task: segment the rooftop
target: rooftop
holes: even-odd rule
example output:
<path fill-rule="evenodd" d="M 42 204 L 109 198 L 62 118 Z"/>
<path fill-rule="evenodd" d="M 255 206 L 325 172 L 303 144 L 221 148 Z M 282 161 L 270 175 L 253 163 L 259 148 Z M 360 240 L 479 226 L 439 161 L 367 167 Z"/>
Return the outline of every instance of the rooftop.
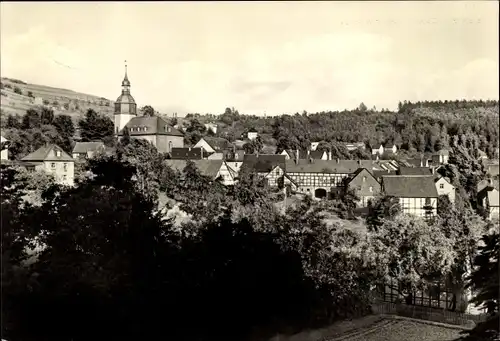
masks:
<path fill-rule="evenodd" d="M 180 136 L 184 136 L 181 132 L 168 124 L 162 117 L 156 116 L 138 116 L 131 119 L 126 125 L 130 132 L 130 136 L 145 135 L 157 135 Z M 120 131 L 120 136 L 122 133 Z"/>
<path fill-rule="evenodd" d="M 354 173 L 359 168 L 366 168 L 371 170 L 373 167 L 373 160 L 313 160 L 313 163 L 309 160 L 300 160 L 297 162 L 293 160 L 286 160 L 286 169 L 287 173 L 326 173 L 347 174 Z"/>
<path fill-rule="evenodd" d="M 437 198 L 438 194 L 435 185 L 433 176 L 395 176 L 387 175 L 382 177 L 382 183 L 385 194 L 390 196 L 408 198 Z"/>
<path fill-rule="evenodd" d="M 60 147 L 54 144 L 50 145 L 43 146 L 38 149 L 37 150 L 21 159 L 21 161 L 37 162 L 46 161 L 61 161 L 72 162 L 75 160 Z M 59 157 L 57 152 L 60 152 Z"/>

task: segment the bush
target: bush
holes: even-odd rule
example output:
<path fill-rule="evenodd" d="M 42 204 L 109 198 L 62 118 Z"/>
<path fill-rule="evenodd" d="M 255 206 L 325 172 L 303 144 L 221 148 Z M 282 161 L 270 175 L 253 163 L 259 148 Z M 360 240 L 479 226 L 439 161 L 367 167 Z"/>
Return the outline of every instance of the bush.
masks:
<path fill-rule="evenodd" d="M 9 84 L 5 84 L 5 86 L 4 84 L 5 88 L 12 89 L 12 86 Z"/>
<path fill-rule="evenodd" d="M 54 100 L 53 103 L 54 106 L 59 106 L 59 102 L 56 100 Z"/>
<path fill-rule="evenodd" d="M 28 97 L 33 98 L 34 98 L 33 92 L 32 91 L 28 91 Z"/>
<path fill-rule="evenodd" d="M 44 105 L 49 105 L 50 103 L 48 100 L 44 99 L 43 102 Z"/>
<path fill-rule="evenodd" d="M 16 86 L 14 89 L 14 93 L 21 95 L 22 95 L 22 90 L 18 87 Z"/>
<path fill-rule="evenodd" d="M 64 106 L 65 110 L 69 110 L 69 103 L 65 103 Z"/>

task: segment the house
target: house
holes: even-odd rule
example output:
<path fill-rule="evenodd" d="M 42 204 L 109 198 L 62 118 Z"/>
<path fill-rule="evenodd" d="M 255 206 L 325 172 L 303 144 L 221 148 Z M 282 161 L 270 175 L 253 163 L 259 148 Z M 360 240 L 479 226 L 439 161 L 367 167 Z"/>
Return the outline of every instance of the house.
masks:
<path fill-rule="evenodd" d="M 245 154 L 244 157 L 243 164 L 253 170 L 258 174 L 266 178 L 268 181 L 269 186 L 274 187 L 278 186 L 278 180 L 284 173 L 286 169 L 285 164 L 286 160 L 284 155 L 274 154 Z"/>
<path fill-rule="evenodd" d="M 374 162 L 373 166 L 373 170 L 387 171 L 391 171 L 394 172 L 398 170 L 400 166 L 401 165 L 397 162 L 399 161 L 391 160 L 381 160 L 379 159 Z"/>
<path fill-rule="evenodd" d="M 488 158 L 487 154 L 483 151 L 479 149 L 477 150 L 478 158 L 476 158 L 480 161 L 483 160 L 487 160 Z"/>
<path fill-rule="evenodd" d="M 184 138 L 182 133 L 178 130 L 170 126 L 163 118 L 156 116 L 141 116 L 132 118 L 125 126 L 128 128 L 130 137 L 133 138 L 138 138 L 146 140 L 150 142 L 157 148 L 159 152 L 168 153 L 175 147 L 184 147 Z M 119 132 L 119 136 L 123 136 L 123 130 Z"/>
<path fill-rule="evenodd" d="M 347 178 L 346 185 L 347 190 L 353 190 L 359 199 L 358 205 L 362 207 L 366 207 L 373 198 L 380 193 L 381 188 L 380 184 L 371 172 L 371 171 L 365 168 L 358 168 L 351 176 Z"/>
<path fill-rule="evenodd" d="M 487 175 L 491 177 L 497 177 L 499 174 L 499 160 L 485 160 L 483 163 Z"/>
<path fill-rule="evenodd" d="M 435 184 L 438 195 L 438 196 L 447 195 L 451 203 L 454 203 L 455 201 L 456 188 L 451 183 L 450 179 L 446 177 L 441 177 L 439 176 L 434 179 Z"/>
<path fill-rule="evenodd" d="M 385 146 L 381 145 L 377 148 L 372 148 L 372 155 L 383 155 L 384 153 L 384 147 Z"/>
<path fill-rule="evenodd" d="M 421 158 L 409 159 L 404 160 L 409 166 L 418 167 L 428 167 L 430 166 L 429 161 L 429 159 L 423 156 Z"/>
<path fill-rule="evenodd" d="M 48 173 L 53 174 L 57 183 L 73 186 L 74 182 L 74 166 L 75 160 L 61 148 L 56 145 L 47 145 L 38 149 L 34 152 L 26 156 L 20 160 L 20 165 L 30 171 L 43 170 Z"/>
<path fill-rule="evenodd" d="M 434 170 L 426 167 L 399 167 L 399 168 L 396 172 L 397 175 L 407 176 L 408 175 L 417 175 L 428 176 L 433 175 Z"/>
<path fill-rule="evenodd" d="M 115 103 L 114 114 L 114 125 L 116 136 L 123 136 L 123 131 L 125 127 L 128 129 L 130 137 L 144 139 L 152 143 L 157 148 L 159 152 L 167 153 L 171 151 L 173 147 L 184 147 L 184 138 L 181 132 L 167 123 L 163 118 L 156 116 L 137 116 L 137 105 L 130 92 L 130 82 L 127 75 L 127 70 L 125 70 L 125 76 L 122 82 L 122 93 L 117 99 Z"/>
<path fill-rule="evenodd" d="M 396 154 L 398 149 L 396 145 L 391 143 L 392 144 L 386 143 L 388 144 L 384 145 L 384 149 L 383 153 L 386 154 Z"/>
<path fill-rule="evenodd" d="M 256 139 L 258 135 L 258 132 L 253 129 L 252 128 L 249 132 L 248 130 L 247 137 L 250 141 L 251 139 L 251 141 Z"/>
<path fill-rule="evenodd" d="M 366 148 L 365 143 L 363 142 L 355 142 L 351 143 L 343 143 L 343 144 L 348 151 L 353 151 L 358 149 L 363 150 Z"/>
<path fill-rule="evenodd" d="M 91 158 L 100 152 L 104 152 L 105 150 L 105 146 L 103 142 L 97 141 L 99 142 L 76 142 L 72 152 L 72 155 L 74 159 L 82 159 Z"/>
<path fill-rule="evenodd" d="M 490 184 L 484 188 L 479 192 L 477 197 L 478 199 L 478 206 L 485 210 L 487 219 L 498 219 L 500 211 L 499 202 L 499 198 L 500 192 Z"/>
<path fill-rule="evenodd" d="M 385 195 L 394 197 L 398 199 L 403 213 L 427 218 L 437 215 L 437 205 L 438 193 L 435 185 L 433 176 L 423 176 L 417 175 L 401 176 L 395 175 L 397 176 L 386 175 L 388 176 L 382 176 L 382 191 Z"/>
<path fill-rule="evenodd" d="M 5 138 L 2 136 L 0 136 L 0 143 L 1 149 L 0 160 L 8 160 L 8 149 L 10 141 Z"/>
<path fill-rule="evenodd" d="M 180 147 L 182 148 L 173 147 L 170 153 L 169 152 L 170 159 L 183 160 L 199 160 L 204 158 L 203 149 L 204 148 L 202 148 Z"/>
<path fill-rule="evenodd" d="M 432 155 L 432 164 L 435 165 L 443 165 L 448 163 L 449 159 L 449 151 L 444 149 L 440 149 L 436 154 Z"/>
<path fill-rule="evenodd" d="M 279 155 L 284 155 L 286 160 L 294 159 L 295 157 L 295 152 L 292 150 L 286 150 L 286 149 L 282 151 Z"/>
<path fill-rule="evenodd" d="M 234 148 L 232 152 L 227 154 L 225 160 L 227 165 L 238 174 L 241 167 L 242 166 L 245 154 L 245 150 L 239 149 Z"/>
<path fill-rule="evenodd" d="M 296 151 L 288 150 L 284 150 L 279 154 L 285 156 L 286 160 L 298 160 L 296 159 L 304 160 L 308 160 L 312 159 L 317 160 L 331 160 L 331 152 L 327 152 L 323 150 L 301 150 L 303 151 L 295 150 Z"/>
<path fill-rule="evenodd" d="M 318 146 L 321 142 L 311 142 L 310 149 L 311 151 L 315 151 L 316 150 Z"/>
<path fill-rule="evenodd" d="M 217 124 L 213 123 L 207 123 L 203 125 L 205 126 L 205 127 L 208 132 L 212 132 L 213 134 L 217 134 L 217 130 L 218 128 Z"/>
<path fill-rule="evenodd" d="M 312 159 L 308 160 L 298 160 L 287 160 L 285 164 L 287 175 L 298 185 L 298 191 L 318 198 L 325 198 L 331 192 L 332 188 L 344 186 L 344 179 L 351 175 L 359 168 L 373 169 L 373 161 L 369 160 L 316 160 Z"/>
<path fill-rule="evenodd" d="M 228 150 L 233 149 L 233 145 L 227 140 L 223 138 L 217 137 L 207 137 L 207 136 L 202 138 L 192 147 L 195 148 L 203 148 L 205 152 L 210 153 L 219 153 L 225 150 Z"/>
<path fill-rule="evenodd" d="M 235 181 L 236 177 L 235 173 L 227 165 L 224 160 L 194 160 L 192 161 L 196 166 L 196 167 L 202 175 L 209 177 L 213 181 L 220 179 L 222 184 L 227 185 L 233 185 Z M 175 160 L 171 159 L 169 160 L 165 160 L 165 164 L 174 170 L 182 172 L 187 164 L 187 160 Z"/>

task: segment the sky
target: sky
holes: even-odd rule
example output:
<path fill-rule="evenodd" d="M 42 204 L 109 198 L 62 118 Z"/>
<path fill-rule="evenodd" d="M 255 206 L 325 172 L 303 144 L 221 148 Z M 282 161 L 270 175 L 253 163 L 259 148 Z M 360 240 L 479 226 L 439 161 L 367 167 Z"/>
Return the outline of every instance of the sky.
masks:
<path fill-rule="evenodd" d="M 362 102 L 369 107 L 396 109 L 399 101 L 474 99 L 499 99 L 498 3 L 494 1 L 475 1 L 315 2 L 66 2 L 4 2 L 0 2 L 0 57 L 1 75 L 33 83 L 69 89 L 115 100 L 120 94 L 126 59 L 131 92 L 139 106 L 151 105 L 162 113 L 222 113 L 226 107 L 235 107 L 241 114 L 270 115 L 307 111 L 312 112 L 355 108 Z"/>

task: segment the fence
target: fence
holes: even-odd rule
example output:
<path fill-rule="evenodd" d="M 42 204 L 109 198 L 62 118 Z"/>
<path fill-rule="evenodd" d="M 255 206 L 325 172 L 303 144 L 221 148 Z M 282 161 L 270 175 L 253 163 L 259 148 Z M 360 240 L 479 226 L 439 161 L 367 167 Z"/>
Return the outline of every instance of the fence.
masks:
<path fill-rule="evenodd" d="M 430 307 L 410 305 L 392 303 L 388 302 L 378 302 L 371 307 L 374 314 L 387 314 L 420 319 L 437 322 L 463 326 L 470 326 L 472 321 L 475 324 L 485 321 L 487 318 L 487 314 L 478 315 L 474 315 L 463 313 L 449 311 L 445 309 L 439 309 Z"/>

